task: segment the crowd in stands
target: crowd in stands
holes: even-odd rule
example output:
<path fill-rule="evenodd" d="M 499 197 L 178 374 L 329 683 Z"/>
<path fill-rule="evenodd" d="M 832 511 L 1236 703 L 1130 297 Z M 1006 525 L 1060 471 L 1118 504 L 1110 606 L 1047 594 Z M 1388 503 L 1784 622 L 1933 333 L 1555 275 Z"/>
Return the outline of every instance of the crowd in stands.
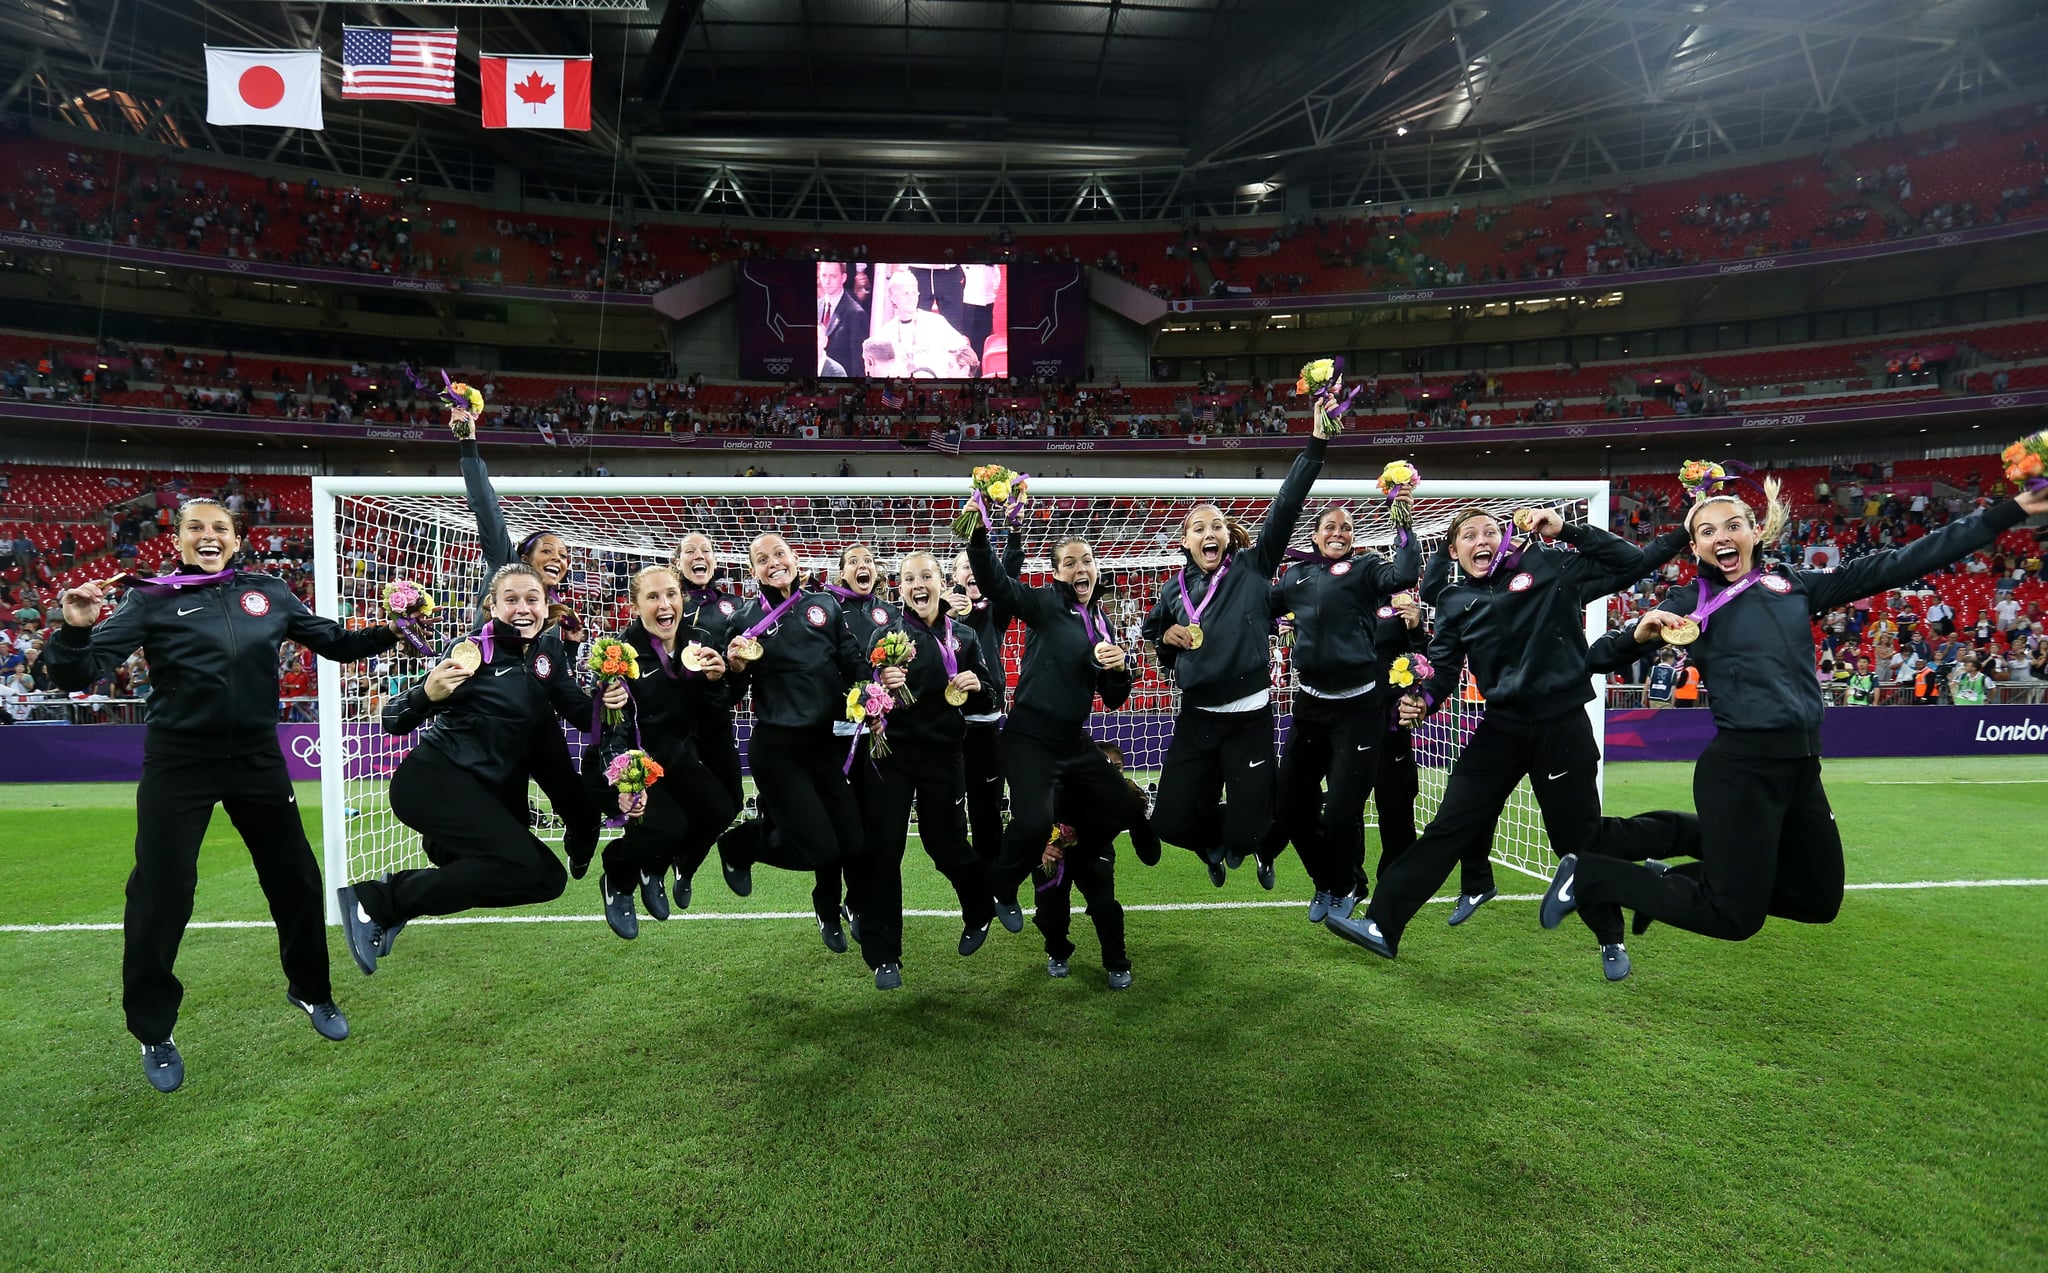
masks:
<path fill-rule="evenodd" d="M 956 234 L 844 234 L 654 223 L 629 208 L 617 214 L 507 214 L 402 181 L 389 193 L 302 177 L 257 176 L 189 159 L 128 155 L 13 133 L 0 142 L 0 218 L 10 229 L 246 260 L 468 282 L 650 293 L 726 261 L 751 257 L 969 260 L 1087 264 L 1169 298 L 1446 286 L 1628 272 L 1930 233 L 2048 214 L 2048 104 L 2036 103 L 1958 125 L 1883 135 L 1843 148 L 1648 185 L 1623 184 L 1582 194 L 1427 211 L 1408 206 L 1364 215 L 1321 213 L 1261 229 L 1184 226 L 1153 231 L 996 230 Z"/>

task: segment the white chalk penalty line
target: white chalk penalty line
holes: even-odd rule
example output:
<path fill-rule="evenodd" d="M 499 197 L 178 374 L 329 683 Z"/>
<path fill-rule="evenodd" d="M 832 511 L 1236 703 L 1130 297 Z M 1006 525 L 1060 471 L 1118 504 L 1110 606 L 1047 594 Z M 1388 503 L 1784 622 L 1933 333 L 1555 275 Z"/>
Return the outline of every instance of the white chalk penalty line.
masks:
<path fill-rule="evenodd" d="M 2048 785 L 2048 779 L 2020 780 L 1997 780 L 1945 779 L 1943 780 L 1870 780 L 1861 785 Z"/>
<path fill-rule="evenodd" d="M 1844 886 L 1846 891 L 1896 891 L 1903 890 L 2048 887 L 2048 878 L 1851 883 Z M 408 923 L 420 925 L 512 925 L 565 923 L 604 923 L 603 915 L 470 915 L 416 918 Z M 1307 904 L 1297 899 L 1124 905 L 1124 911 L 1158 913 L 1301 908 Z M 777 912 L 675 912 L 672 918 L 681 921 L 815 920 L 812 910 Z M 0 933 L 119 932 L 124 926 L 119 923 L 64 923 L 56 924 L 0 924 Z M 273 921 L 196 921 L 186 925 L 189 930 L 273 929 Z M 959 919 L 958 910 L 906 909 L 905 917 Z M 1497 901 L 1539 902 L 1543 894 L 1501 894 Z M 1430 904 L 1450 904 L 1456 897 L 1430 898 Z"/>

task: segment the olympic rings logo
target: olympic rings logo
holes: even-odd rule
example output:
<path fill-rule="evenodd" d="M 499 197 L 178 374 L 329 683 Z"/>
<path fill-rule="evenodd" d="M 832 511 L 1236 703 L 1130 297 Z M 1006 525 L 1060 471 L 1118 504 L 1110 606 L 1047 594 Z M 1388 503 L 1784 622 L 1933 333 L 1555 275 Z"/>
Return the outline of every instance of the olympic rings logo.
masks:
<path fill-rule="evenodd" d="M 294 737 L 291 743 L 291 751 L 294 757 L 313 768 L 320 768 L 322 763 L 322 743 L 317 735 L 307 734 Z M 360 741 L 344 733 L 342 741 L 343 761 L 345 765 L 357 759 L 363 752 Z"/>

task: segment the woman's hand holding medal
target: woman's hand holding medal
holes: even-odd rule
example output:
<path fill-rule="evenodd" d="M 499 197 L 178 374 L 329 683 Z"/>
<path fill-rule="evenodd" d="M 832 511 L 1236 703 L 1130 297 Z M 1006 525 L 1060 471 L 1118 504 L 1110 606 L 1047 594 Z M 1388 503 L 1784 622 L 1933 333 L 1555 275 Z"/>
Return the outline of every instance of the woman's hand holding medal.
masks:
<path fill-rule="evenodd" d="M 1096 644 L 1093 651 L 1095 660 L 1098 666 L 1105 670 L 1120 670 L 1125 664 L 1125 653 L 1122 648 L 1108 641 L 1101 641 Z"/>
<path fill-rule="evenodd" d="M 1699 627 L 1695 620 L 1667 610 L 1653 609 L 1640 617 L 1635 627 L 1634 638 L 1638 644 L 1649 644 L 1661 641 L 1676 644 L 1688 644 L 1698 635 Z"/>
<path fill-rule="evenodd" d="M 438 703 L 447 701 L 458 687 L 468 680 L 477 668 L 452 654 L 437 664 L 428 675 L 425 682 L 425 689 L 429 700 Z"/>
<path fill-rule="evenodd" d="M 1555 509 L 1524 508 L 1514 514 L 1514 524 L 1518 530 L 1548 538 L 1556 538 L 1563 530 L 1565 523 L 1561 514 Z"/>
<path fill-rule="evenodd" d="M 693 641 L 686 644 L 680 655 L 680 661 L 685 670 L 697 673 L 712 681 L 720 680 L 727 669 L 727 662 L 715 649 Z"/>
<path fill-rule="evenodd" d="M 65 624 L 88 629 L 98 622 L 106 596 L 103 583 L 89 582 L 63 592 L 61 600 Z"/>
<path fill-rule="evenodd" d="M 959 672 L 949 681 L 945 697 L 949 704 L 956 707 L 964 705 L 970 695 L 981 689 L 981 681 L 973 671 L 964 670 Z"/>
<path fill-rule="evenodd" d="M 1169 627 L 1161 636 L 1159 643 L 1185 649 L 1199 648 L 1198 629 L 1183 625 L 1176 624 Z"/>

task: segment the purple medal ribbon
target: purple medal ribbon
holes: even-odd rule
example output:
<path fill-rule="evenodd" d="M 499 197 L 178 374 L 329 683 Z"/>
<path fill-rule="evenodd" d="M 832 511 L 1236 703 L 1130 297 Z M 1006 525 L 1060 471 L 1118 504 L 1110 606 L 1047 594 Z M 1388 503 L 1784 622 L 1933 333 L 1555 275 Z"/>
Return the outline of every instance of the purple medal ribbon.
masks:
<path fill-rule="evenodd" d="M 751 639 L 758 638 L 769 629 L 775 626 L 803 595 L 798 591 L 793 589 L 785 600 L 766 613 L 763 618 L 743 631 L 741 637 Z"/>
<path fill-rule="evenodd" d="M 1089 638 L 1091 646 L 1108 641 L 1108 627 L 1105 619 L 1099 635 L 1087 607 L 1077 604 L 1073 609 L 1083 622 L 1085 632 Z"/>
<path fill-rule="evenodd" d="M 941 660 L 946 672 L 948 684 L 959 674 L 957 656 L 951 647 L 952 627 L 950 617 L 940 613 L 942 628 L 934 629 L 914 613 L 906 612 L 905 616 L 906 622 L 913 623 L 933 637 L 939 651 Z"/>
<path fill-rule="evenodd" d="M 693 677 L 701 674 L 686 668 L 680 674 L 665 647 L 665 643 L 657 636 L 650 632 L 649 637 L 662 671 L 670 679 L 679 679 L 679 677 Z"/>
<path fill-rule="evenodd" d="M 185 588 L 215 583 L 231 579 L 237 572 L 233 567 L 221 571 L 205 574 L 176 574 L 153 577 L 144 577 L 131 572 L 114 577 L 109 583 L 135 588 L 155 595 L 170 595 Z"/>
<path fill-rule="evenodd" d="M 1764 575 L 1762 568 L 1754 568 L 1742 578 L 1715 595 L 1710 601 L 1705 600 L 1706 582 L 1703 577 L 1701 584 L 1702 601 L 1687 617 L 1695 621 L 1703 633 L 1710 615 L 1755 584 Z"/>
<path fill-rule="evenodd" d="M 1213 577 L 1201 603 L 1197 606 L 1190 600 L 1186 585 L 1186 567 L 1182 568 L 1177 579 L 1180 597 L 1187 615 L 1187 625 L 1198 627 L 1201 615 L 1217 594 L 1222 580 L 1229 570 L 1232 558 L 1226 555 Z"/>
<path fill-rule="evenodd" d="M 824 590 L 842 602 L 855 600 L 866 601 L 871 599 L 872 594 L 862 593 L 850 588 L 837 584 L 828 584 Z"/>
<path fill-rule="evenodd" d="M 493 660 L 494 654 L 494 637 L 491 623 L 486 623 L 480 631 L 467 638 L 477 645 L 481 654 L 484 666 L 488 666 Z"/>

